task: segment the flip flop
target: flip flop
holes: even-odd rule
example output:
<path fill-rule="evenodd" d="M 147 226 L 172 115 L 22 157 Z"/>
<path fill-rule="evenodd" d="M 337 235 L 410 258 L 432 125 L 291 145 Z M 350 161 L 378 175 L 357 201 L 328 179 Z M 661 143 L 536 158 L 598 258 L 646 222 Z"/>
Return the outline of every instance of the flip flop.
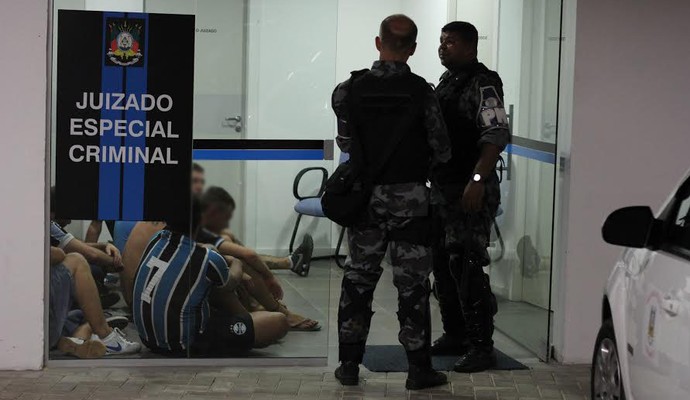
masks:
<path fill-rule="evenodd" d="M 321 329 L 319 322 L 308 318 L 304 319 L 304 320 L 292 327 L 290 327 L 290 331 L 311 332 L 320 331 Z M 313 323 L 313 325 L 309 325 Z"/>
<path fill-rule="evenodd" d="M 306 234 L 301 245 L 295 251 L 291 257 L 296 257 L 292 259 L 293 263 L 291 269 L 292 272 L 302 277 L 308 276 L 312 257 L 314 245 L 312 235 Z"/>

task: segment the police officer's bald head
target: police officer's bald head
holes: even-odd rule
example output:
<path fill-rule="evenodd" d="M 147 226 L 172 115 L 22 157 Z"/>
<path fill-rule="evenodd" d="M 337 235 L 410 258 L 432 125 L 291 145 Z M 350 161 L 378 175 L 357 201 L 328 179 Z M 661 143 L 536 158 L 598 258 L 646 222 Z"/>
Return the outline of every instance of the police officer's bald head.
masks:
<path fill-rule="evenodd" d="M 416 46 L 416 40 L 418 32 L 417 26 L 411 18 L 401 14 L 396 14 L 388 17 L 383 20 L 380 26 L 379 36 L 381 51 L 388 51 L 395 54 L 408 56 L 412 55 Z"/>

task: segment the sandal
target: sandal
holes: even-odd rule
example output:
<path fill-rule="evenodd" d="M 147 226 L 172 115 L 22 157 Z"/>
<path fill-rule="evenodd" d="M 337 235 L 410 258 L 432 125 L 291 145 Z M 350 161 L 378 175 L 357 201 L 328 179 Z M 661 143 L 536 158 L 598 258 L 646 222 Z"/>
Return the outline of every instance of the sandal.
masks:
<path fill-rule="evenodd" d="M 313 332 L 321 330 L 320 322 L 307 318 L 297 324 L 290 327 L 290 331 Z"/>
<path fill-rule="evenodd" d="M 288 323 L 290 323 L 290 328 L 289 330 L 294 331 L 306 331 L 304 332 L 320 331 L 321 327 L 319 322 L 292 312 L 288 310 L 287 306 L 282 301 L 278 301 L 278 305 L 283 309 L 278 311 L 285 314 L 288 319 Z M 291 318 L 300 320 L 294 324 L 289 322 Z"/>

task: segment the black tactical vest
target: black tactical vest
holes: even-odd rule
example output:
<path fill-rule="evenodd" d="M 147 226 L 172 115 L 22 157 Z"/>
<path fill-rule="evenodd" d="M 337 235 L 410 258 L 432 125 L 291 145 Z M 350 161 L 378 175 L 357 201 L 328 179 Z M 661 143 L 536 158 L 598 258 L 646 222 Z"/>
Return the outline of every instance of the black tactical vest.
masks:
<path fill-rule="evenodd" d="M 377 176 L 373 184 L 390 184 L 414 182 L 424 183 L 429 177 L 430 158 L 432 153 L 424 124 L 425 112 L 425 98 L 430 89 L 428 83 L 422 78 L 412 73 L 399 74 L 383 78 L 375 76 L 368 71 L 357 74 L 351 85 L 348 100 L 350 116 L 349 122 L 360 139 L 368 172 Z M 390 154 L 391 146 L 396 146 L 387 161 L 382 159 L 385 154 Z"/>
<path fill-rule="evenodd" d="M 452 158 L 448 163 L 438 165 L 433 172 L 434 182 L 440 184 L 460 183 L 464 184 L 468 182 L 481 155 L 481 150 L 478 143 L 482 132 L 477 125 L 477 117 L 479 101 L 479 92 L 475 93 L 475 78 L 481 74 L 490 75 L 495 75 L 494 79 L 500 79 L 496 73 L 490 70 L 483 63 L 475 63 L 455 73 L 445 75 L 436 89 L 436 94 L 438 98 L 451 142 L 452 150 Z"/>

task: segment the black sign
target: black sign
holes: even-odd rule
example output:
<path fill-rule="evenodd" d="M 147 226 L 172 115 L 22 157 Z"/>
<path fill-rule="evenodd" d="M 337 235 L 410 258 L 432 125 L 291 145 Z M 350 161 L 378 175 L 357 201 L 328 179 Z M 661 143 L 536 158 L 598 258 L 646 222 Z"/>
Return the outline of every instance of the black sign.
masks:
<path fill-rule="evenodd" d="M 53 207 L 58 218 L 113 220 L 171 220 L 190 215 L 190 190 L 192 146 L 194 59 L 194 17 L 185 15 L 129 13 L 112 13 L 59 10 L 58 17 L 57 57 L 56 196 Z"/>

